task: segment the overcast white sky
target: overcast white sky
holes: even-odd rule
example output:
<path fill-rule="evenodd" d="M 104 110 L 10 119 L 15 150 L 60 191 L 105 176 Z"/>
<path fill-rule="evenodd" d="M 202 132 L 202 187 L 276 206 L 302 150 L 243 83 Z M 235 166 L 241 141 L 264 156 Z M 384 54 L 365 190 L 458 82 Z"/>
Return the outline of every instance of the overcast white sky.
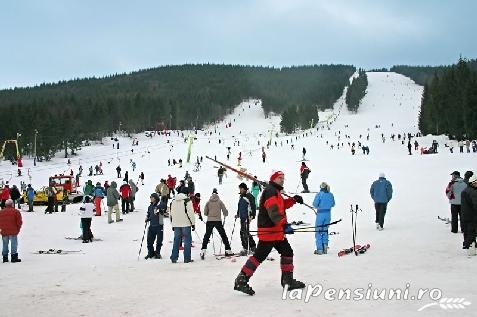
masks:
<path fill-rule="evenodd" d="M 366 1 L 322 0 L 205 0 L 175 1 L 88 0 L 0 0 L 0 88 L 23 86 L 74 78 L 126 72 L 169 64 L 200 63 L 204 62 L 282 66 L 289 65 L 343 63 L 367 68 L 388 67 L 397 64 L 427 65 L 450 64 L 456 62 L 460 55 L 469 58 L 477 58 L 477 1 L 425 0 L 402 0 L 398 1 L 372 0 Z"/>

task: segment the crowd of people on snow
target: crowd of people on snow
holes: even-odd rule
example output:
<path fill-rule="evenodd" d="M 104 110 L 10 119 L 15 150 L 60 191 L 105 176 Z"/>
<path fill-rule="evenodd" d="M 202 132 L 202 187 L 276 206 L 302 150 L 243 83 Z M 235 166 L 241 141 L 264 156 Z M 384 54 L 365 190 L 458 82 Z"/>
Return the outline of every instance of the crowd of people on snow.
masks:
<path fill-rule="evenodd" d="M 451 232 L 457 234 L 460 226 L 460 230 L 463 236 L 463 249 L 466 249 L 469 255 L 476 255 L 477 218 L 477 176 L 471 171 L 466 171 L 463 179 L 461 176 L 459 171 L 454 171 L 450 174 L 451 178 L 445 190 L 445 193 L 449 201 L 451 217 L 449 221 L 451 225 Z"/>

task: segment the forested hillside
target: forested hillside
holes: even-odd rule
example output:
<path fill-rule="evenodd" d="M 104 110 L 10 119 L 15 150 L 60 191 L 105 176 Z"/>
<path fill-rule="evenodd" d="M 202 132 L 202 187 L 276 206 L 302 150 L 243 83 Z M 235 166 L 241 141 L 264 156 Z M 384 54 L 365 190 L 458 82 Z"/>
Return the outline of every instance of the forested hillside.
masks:
<path fill-rule="evenodd" d="M 0 125 L 0 139 L 15 138 L 17 133 L 21 133 L 20 144 L 24 155 L 32 152 L 35 130 L 38 131 L 37 154 L 48 159 L 54 153 L 60 150 L 77 148 L 83 140 L 98 139 L 120 129 L 127 132 L 137 132 L 149 129 L 185 129 L 200 128 L 202 125 L 220 120 L 244 99 L 252 97 L 262 99 L 265 112 L 281 113 L 291 106 L 299 106 L 305 109 L 310 107 L 323 109 L 331 106 L 338 99 L 352 74 L 355 70 L 354 66 L 338 65 L 319 65 L 279 68 L 232 65 L 204 65 L 167 66 L 101 78 L 90 78 L 73 80 L 27 88 L 19 88 L 0 91 L 0 110 L 2 114 L 2 125 Z"/>

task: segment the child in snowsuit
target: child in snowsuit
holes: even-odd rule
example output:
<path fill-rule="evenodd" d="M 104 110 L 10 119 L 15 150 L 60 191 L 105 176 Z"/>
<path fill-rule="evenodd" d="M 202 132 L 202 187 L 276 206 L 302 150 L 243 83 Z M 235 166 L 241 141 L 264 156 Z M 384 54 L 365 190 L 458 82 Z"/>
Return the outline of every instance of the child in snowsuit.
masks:
<path fill-rule="evenodd" d="M 314 253 L 319 255 L 327 253 L 328 245 L 328 226 L 322 226 L 331 222 L 331 208 L 335 206 L 335 202 L 334 197 L 332 193 L 330 193 L 330 187 L 327 183 L 323 182 L 320 186 L 320 192 L 316 194 L 313 205 L 317 210 L 315 225 L 316 227 L 315 239 L 316 245 L 316 249 Z"/>

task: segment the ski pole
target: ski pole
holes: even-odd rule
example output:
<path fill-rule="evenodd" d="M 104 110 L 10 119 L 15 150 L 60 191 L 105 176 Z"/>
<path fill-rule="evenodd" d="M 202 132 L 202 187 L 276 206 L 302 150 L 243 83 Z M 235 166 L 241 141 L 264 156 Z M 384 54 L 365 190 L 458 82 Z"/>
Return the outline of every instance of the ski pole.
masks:
<path fill-rule="evenodd" d="M 267 183 L 259 180 L 250 174 L 241 171 L 231 166 L 221 162 L 209 157 L 210 156 L 206 156 L 206 158 L 231 170 L 243 177 L 250 180 L 255 181 L 261 185 L 266 187 Z M 314 207 L 311 206 L 305 203 L 302 204 L 312 210 L 316 214 L 318 213 L 317 212 Z M 285 196 L 289 198 L 293 198 L 294 197 L 284 192 L 282 194 Z"/>
<path fill-rule="evenodd" d="M 353 250 L 357 249 L 356 248 L 356 244 L 354 243 L 356 243 L 354 227 L 354 212 L 352 204 L 350 206 L 350 210 L 352 217 L 352 223 L 351 221 L 352 229 L 352 234 Z"/>
<path fill-rule="evenodd" d="M 144 239 L 145 235 L 146 229 L 148 222 L 146 222 L 145 225 L 143 234 L 140 247 L 138 255 L 138 262 L 140 257 L 141 252 Z"/>
<path fill-rule="evenodd" d="M 338 223 L 342 221 L 342 219 L 340 219 L 329 223 L 315 226 L 299 228 L 294 228 L 294 229 L 295 232 L 299 232 L 304 229 L 314 229 L 319 228 L 326 227 L 337 224 Z M 260 231 L 262 233 L 276 233 L 281 231 L 273 230 L 266 230 L 264 231 Z M 259 232 L 258 230 L 254 230 L 249 232 L 253 232 L 257 233 Z"/>
<path fill-rule="evenodd" d="M 358 209 L 358 204 L 356 204 L 356 213 L 354 225 L 354 238 L 356 242 L 357 228 L 356 230 L 357 226 L 357 221 L 358 211 L 359 207 Z M 358 252 L 359 251 L 355 250 L 355 255 L 358 256 Z"/>
<path fill-rule="evenodd" d="M 219 251 L 219 254 L 221 254 L 222 245 L 223 243 L 222 239 L 221 239 Z M 224 217 L 224 220 L 222 224 L 222 225 L 224 229 L 226 217 Z"/>
<path fill-rule="evenodd" d="M 231 235 L 230 244 L 232 244 L 232 240 L 234 232 L 237 219 L 238 218 L 235 218 L 233 228 Z"/>

